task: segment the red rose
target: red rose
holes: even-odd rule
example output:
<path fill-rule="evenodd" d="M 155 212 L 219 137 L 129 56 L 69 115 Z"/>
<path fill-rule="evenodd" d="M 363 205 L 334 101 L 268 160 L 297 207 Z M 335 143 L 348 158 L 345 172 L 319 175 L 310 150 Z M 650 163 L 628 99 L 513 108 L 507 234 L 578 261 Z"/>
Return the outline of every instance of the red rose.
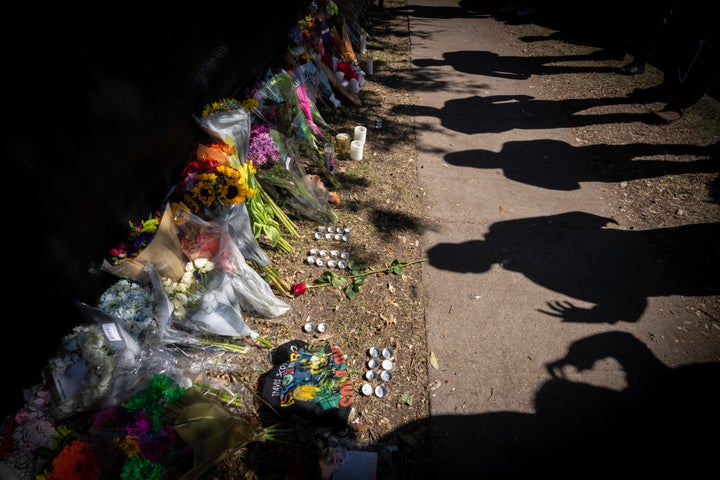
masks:
<path fill-rule="evenodd" d="M 305 293 L 305 292 L 307 288 L 305 283 L 296 283 L 298 284 L 293 284 L 290 289 L 290 293 L 295 296 L 299 296 Z"/>

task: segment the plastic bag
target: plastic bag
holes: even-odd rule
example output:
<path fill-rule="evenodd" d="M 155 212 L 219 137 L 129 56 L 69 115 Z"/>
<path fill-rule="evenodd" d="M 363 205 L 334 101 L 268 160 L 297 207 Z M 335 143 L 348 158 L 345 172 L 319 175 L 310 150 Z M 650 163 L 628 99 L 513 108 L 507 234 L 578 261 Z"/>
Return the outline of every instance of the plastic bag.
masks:
<path fill-rule="evenodd" d="M 220 268 L 228 273 L 230 283 L 235 293 L 235 299 L 241 308 L 247 311 L 255 312 L 267 318 L 272 318 L 282 315 L 290 309 L 289 305 L 277 297 L 268 283 L 260 274 L 247 264 L 245 257 L 233 235 L 228 231 L 233 223 L 223 224 L 205 220 L 189 212 L 184 211 L 183 220 L 178 227 L 182 245 L 186 254 L 192 258 L 197 258 L 198 252 L 212 253 L 208 258 Z"/>
<path fill-rule="evenodd" d="M 158 271 L 161 276 L 177 279 L 182 276 L 186 260 L 178 239 L 172 210 L 168 204 L 165 208 L 157 230 L 150 244 L 134 258 L 125 260 L 116 266 L 104 259 L 101 266 L 102 270 L 119 277 L 128 278 L 135 280 L 142 276 L 144 267 L 148 263 L 152 263 Z"/>

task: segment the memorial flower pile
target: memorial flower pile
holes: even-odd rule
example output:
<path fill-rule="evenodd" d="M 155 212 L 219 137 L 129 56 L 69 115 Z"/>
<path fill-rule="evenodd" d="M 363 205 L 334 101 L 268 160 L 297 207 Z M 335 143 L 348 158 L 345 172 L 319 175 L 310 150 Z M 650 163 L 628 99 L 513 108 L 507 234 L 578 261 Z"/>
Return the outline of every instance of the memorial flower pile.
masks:
<path fill-rule="evenodd" d="M 348 38 L 333 2 L 322 2 L 330 15 L 315 12 L 303 18 L 290 70 L 280 68 L 258 81 L 244 101 L 227 98 L 207 104 L 194 120 L 210 138 L 200 143 L 161 209 L 137 221 L 129 221 L 129 236 L 107 251 L 101 269 L 118 277 L 93 303 L 76 302 L 86 322 L 65 336 L 43 375 L 43 383 L 25 392 L 29 404 L 8 423 L 0 452 L 0 476 L 22 480 L 197 478 L 247 443 L 278 440 L 286 430 L 277 426 L 263 427 L 253 410 L 256 393 L 218 380 L 238 366 L 232 355 L 245 355 L 250 347 L 272 350 L 276 347 L 246 323 L 244 315 L 279 318 L 291 308 L 278 295 L 302 295 L 309 289 L 325 286 L 341 287 L 352 300 L 369 274 L 400 273 L 409 263 L 395 262 L 385 269 L 369 271 L 354 265 L 346 277 L 327 271 L 312 285 L 287 283 L 272 264 L 264 248 L 287 254 L 292 248 L 286 237 L 298 237 L 293 218 L 303 217 L 323 223 L 335 223 L 338 218 L 331 206 L 339 197 L 324 186 L 336 187 L 339 180 L 326 170 L 322 147 L 332 136 L 314 101 L 320 96 L 334 99 L 326 69 L 338 69 L 345 77 L 361 80 Z M 333 50 L 341 50 L 341 61 L 332 62 Z"/>
<path fill-rule="evenodd" d="M 103 407 L 85 418 L 84 422 L 74 422 L 62 425 L 50 438 L 46 452 L 49 458 L 37 480 L 66 480 L 112 478 L 127 480 L 157 480 L 173 478 L 197 478 L 232 452 L 251 442 L 273 441 L 285 432 L 275 427 L 266 428 L 249 422 L 241 417 L 230 413 L 217 403 L 203 395 L 205 387 L 192 385 L 187 388 L 179 386 L 172 378 L 156 373 L 150 377 L 133 392 L 128 392 L 120 403 Z M 206 443 L 212 443 L 220 447 L 213 449 L 205 448 Z"/>

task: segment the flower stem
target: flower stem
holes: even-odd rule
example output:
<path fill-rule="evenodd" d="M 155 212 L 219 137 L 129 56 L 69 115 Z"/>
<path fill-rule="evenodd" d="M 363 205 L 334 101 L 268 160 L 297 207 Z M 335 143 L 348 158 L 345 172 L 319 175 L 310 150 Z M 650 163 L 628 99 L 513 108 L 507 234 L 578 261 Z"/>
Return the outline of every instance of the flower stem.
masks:
<path fill-rule="evenodd" d="M 263 337 L 257 337 L 257 341 L 261 343 L 267 347 L 271 349 L 275 347 L 274 346 L 270 341 Z"/>
<path fill-rule="evenodd" d="M 286 229 L 288 233 L 294 237 L 299 237 L 297 227 L 290 217 L 280 208 L 274 200 L 265 190 L 258 181 L 258 190 L 265 204 L 269 205 L 273 210 L 275 217 L 280 223 Z"/>
<path fill-rule="evenodd" d="M 427 259 L 419 259 L 404 263 L 402 262 L 383 269 L 378 269 L 364 272 L 357 274 L 349 275 L 342 278 L 348 279 L 363 278 L 373 274 L 388 273 L 392 271 L 395 267 L 399 267 L 404 268 L 411 265 L 427 261 Z M 324 287 L 330 284 L 328 283 L 318 283 L 320 284 L 307 285 L 305 289 Z"/>
<path fill-rule="evenodd" d="M 199 341 L 204 344 L 221 348 L 238 353 L 247 353 L 248 347 L 231 343 L 213 341 L 211 340 L 200 338 Z"/>

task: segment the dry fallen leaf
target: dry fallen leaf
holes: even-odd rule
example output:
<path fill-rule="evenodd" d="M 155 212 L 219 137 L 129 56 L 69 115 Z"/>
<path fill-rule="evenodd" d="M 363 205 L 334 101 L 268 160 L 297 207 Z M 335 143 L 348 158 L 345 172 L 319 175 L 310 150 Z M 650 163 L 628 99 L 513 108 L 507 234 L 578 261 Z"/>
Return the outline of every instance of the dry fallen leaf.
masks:
<path fill-rule="evenodd" d="M 437 359 L 434 353 L 435 352 L 430 352 L 429 359 L 431 366 L 436 369 L 439 369 L 439 367 Z"/>

